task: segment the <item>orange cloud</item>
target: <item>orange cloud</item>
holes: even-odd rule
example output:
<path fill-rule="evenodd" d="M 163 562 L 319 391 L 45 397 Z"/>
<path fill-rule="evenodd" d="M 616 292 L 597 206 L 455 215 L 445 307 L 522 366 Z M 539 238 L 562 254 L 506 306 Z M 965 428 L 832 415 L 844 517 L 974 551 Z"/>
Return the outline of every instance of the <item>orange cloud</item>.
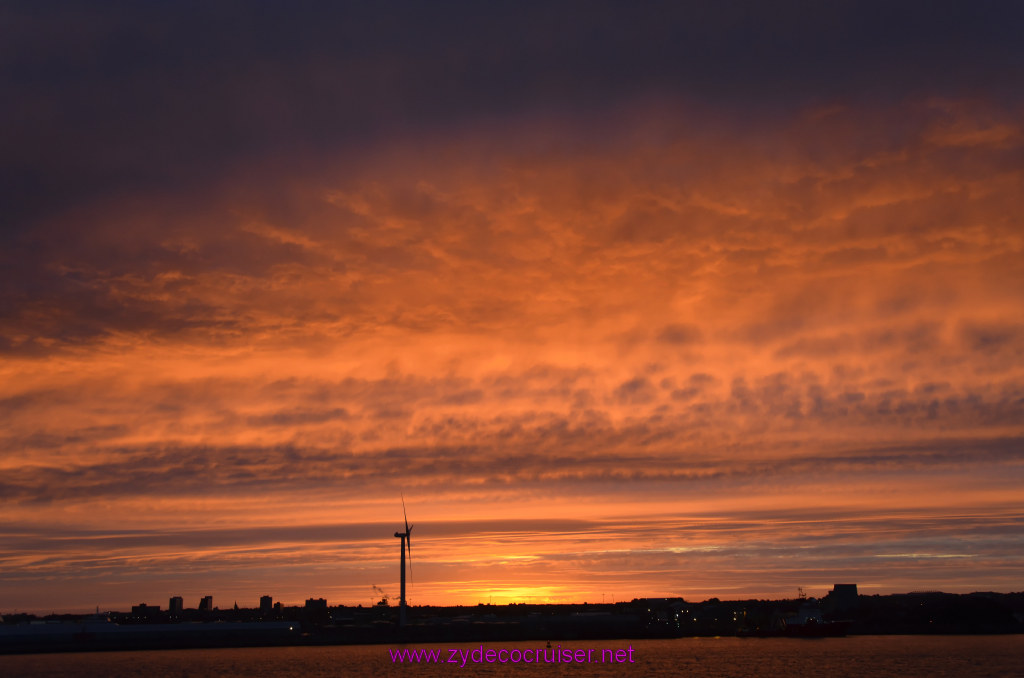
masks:
<path fill-rule="evenodd" d="M 41 581 L 61 581 L 52 598 L 93 605 L 73 591 L 152 599 L 174 590 L 252 598 L 269 591 L 296 600 L 318 592 L 354 604 L 395 574 L 388 522 L 403 487 L 421 530 L 414 601 L 472 603 L 489 596 L 566 600 L 615 595 L 782 595 L 797 587 L 858 580 L 866 590 L 1009 588 L 1024 551 L 1019 539 L 1024 337 L 1024 239 L 1013 215 L 1021 213 L 1020 127 L 994 104 L 945 102 L 878 110 L 840 107 L 752 130 L 679 108 L 670 115 L 632 114 L 615 129 L 530 123 L 372 149 L 293 181 L 271 167 L 225 178 L 204 197 L 112 199 L 51 220 L 46 243 L 24 264 L 25 285 L 0 330 L 2 517 L 0 590 L 24 607 L 47 604 Z"/>

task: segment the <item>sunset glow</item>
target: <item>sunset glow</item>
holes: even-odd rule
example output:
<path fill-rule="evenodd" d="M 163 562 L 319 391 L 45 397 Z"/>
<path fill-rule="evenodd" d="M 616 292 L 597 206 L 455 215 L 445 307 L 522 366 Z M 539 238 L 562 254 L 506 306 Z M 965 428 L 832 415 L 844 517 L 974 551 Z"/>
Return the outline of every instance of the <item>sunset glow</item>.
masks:
<path fill-rule="evenodd" d="M 817 95 L 781 91 L 782 107 L 749 92 L 741 102 L 653 82 L 642 91 L 617 90 L 590 106 L 557 100 L 541 76 L 519 104 L 470 102 L 469 85 L 448 83 L 446 106 L 493 106 L 478 113 L 394 113 L 363 139 L 316 138 L 323 119 L 269 70 L 246 67 L 225 90 L 194 84 L 212 128 L 177 110 L 136 112 L 170 135 L 147 146 L 98 149 L 92 156 L 53 135 L 33 158 L 38 173 L 80 172 L 79 189 L 54 178 L 42 207 L 25 198 L 4 238 L 0 338 L 0 611 L 111 609 L 183 595 L 188 606 L 210 593 L 219 606 L 254 606 L 263 593 L 292 605 L 312 596 L 352 605 L 375 602 L 374 584 L 396 597 L 403 492 L 413 532 L 412 605 L 623 600 L 644 596 L 793 597 L 798 586 L 819 595 L 838 582 L 856 582 L 862 592 L 1021 590 L 1024 552 L 1024 108 L 1003 96 L 1001 76 L 972 87 L 943 83 L 872 97 L 856 87 Z M 309 88 L 326 77 L 359 84 L 398 71 L 406 88 L 419 67 L 396 57 L 358 67 L 313 50 L 287 62 Z M 237 115 L 276 143 L 217 142 L 218 110 L 267 103 Z M 365 86 L 354 106 L 377 116 L 399 96 Z"/>

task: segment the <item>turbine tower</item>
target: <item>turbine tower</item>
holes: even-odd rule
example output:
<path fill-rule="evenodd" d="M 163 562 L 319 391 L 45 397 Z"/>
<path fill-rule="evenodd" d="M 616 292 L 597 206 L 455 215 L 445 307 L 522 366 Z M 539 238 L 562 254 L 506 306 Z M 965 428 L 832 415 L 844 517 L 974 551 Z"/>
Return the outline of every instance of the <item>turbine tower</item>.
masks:
<path fill-rule="evenodd" d="M 400 595 L 399 626 L 403 628 L 406 624 L 406 553 L 408 549 L 410 574 L 411 575 L 412 564 L 411 551 L 411 531 L 413 527 L 409 525 L 404 502 L 404 493 L 402 498 L 404 525 L 405 523 L 405 532 L 395 532 L 394 537 L 401 539 L 400 574 Z"/>

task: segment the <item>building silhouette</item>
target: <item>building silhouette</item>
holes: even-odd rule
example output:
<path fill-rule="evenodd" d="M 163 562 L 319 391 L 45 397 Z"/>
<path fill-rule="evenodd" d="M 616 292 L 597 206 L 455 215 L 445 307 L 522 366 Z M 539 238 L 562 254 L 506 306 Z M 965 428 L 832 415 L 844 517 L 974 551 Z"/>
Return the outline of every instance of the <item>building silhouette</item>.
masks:
<path fill-rule="evenodd" d="M 158 618 L 160 614 L 160 607 L 148 605 L 143 603 L 137 605 L 133 605 L 131 609 L 131 615 L 134 621 L 150 621 Z"/>
<path fill-rule="evenodd" d="M 827 608 L 831 613 L 838 614 L 850 613 L 857 609 L 858 603 L 858 592 L 856 584 L 835 584 L 831 592 L 827 594 L 825 602 Z"/>

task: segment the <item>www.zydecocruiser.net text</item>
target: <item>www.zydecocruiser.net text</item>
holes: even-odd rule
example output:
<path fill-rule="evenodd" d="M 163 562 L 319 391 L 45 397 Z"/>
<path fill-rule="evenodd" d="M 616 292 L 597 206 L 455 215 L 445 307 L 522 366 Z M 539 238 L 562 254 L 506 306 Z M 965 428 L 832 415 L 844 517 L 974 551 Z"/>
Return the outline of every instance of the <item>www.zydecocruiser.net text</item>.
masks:
<path fill-rule="evenodd" d="M 579 664 L 602 663 L 608 664 L 621 663 L 635 663 L 634 650 L 631 645 L 624 649 L 602 648 L 572 649 L 558 645 L 554 647 L 520 648 L 486 648 L 482 645 L 476 648 L 387 648 L 393 663 L 419 663 L 452 664 L 463 668 L 471 664 L 492 663 L 524 663 Z"/>

